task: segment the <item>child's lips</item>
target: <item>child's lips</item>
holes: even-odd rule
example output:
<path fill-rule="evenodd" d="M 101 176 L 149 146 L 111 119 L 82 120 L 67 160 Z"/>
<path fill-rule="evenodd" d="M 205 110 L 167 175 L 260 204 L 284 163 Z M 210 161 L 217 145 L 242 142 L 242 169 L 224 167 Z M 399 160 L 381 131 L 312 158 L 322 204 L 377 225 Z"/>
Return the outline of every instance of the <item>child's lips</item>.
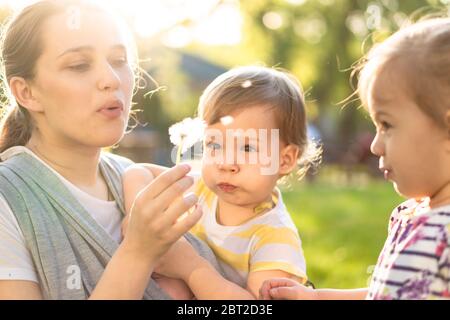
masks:
<path fill-rule="evenodd" d="M 236 186 L 226 183 L 220 183 L 216 186 L 219 186 L 217 187 L 223 191 L 223 192 L 230 193 L 236 190 L 237 188 Z"/>

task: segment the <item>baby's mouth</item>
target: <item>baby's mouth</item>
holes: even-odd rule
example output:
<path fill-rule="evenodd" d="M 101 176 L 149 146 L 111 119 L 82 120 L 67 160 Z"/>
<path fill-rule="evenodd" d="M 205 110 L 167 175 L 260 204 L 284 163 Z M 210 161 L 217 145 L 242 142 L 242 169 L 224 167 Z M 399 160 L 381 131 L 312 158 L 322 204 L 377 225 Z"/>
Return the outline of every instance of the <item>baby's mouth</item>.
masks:
<path fill-rule="evenodd" d="M 229 193 L 234 192 L 237 188 L 238 187 L 227 183 L 220 183 L 216 186 L 218 186 L 218 188 L 224 192 Z"/>

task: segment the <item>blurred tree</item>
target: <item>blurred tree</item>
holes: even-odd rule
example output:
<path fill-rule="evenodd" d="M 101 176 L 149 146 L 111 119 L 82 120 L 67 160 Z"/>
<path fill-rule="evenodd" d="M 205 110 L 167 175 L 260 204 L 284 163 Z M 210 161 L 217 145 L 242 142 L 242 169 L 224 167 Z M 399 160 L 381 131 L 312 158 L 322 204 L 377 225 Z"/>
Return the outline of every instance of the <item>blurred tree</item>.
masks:
<path fill-rule="evenodd" d="M 346 109 L 341 102 L 351 95 L 353 90 L 350 81 L 350 68 L 374 43 L 382 40 L 400 27 L 410 18 L 414 20 L 433 10 L 450 10 L 450 0 L 240 0 L 216 0 L 209 13 L 211 15 L 222 5 L 238 2 L 243 21 L 242 41 L 235 45 L 206 45 L 195 41 L 175 50 L 164 45 L 164 35 L 178 27 L 195 28 L 198 21 L 183 19 L 149 38 L 141 38 L 136 34 L 140 55 L 143 60 L 142 67 L 151 74 L 164 89 L 153 95 L 147 93 L 157 88 L 149 79 L 135 97 L 137 108 L 143 110 L 138 119 L 166 137 L 169 125 L 185 117 L 194 115 L 201 92 L 215 75 L 209 71 L 208 77 L 199 76 L 202 70 L 211 69 L 218 74 L 224 70 L 238 65 L 257 64 L 282 67 L 291 71 L 300 79 L 305 89 L 310 120 L 320 129 L 325 145 L 325 159 L 339 161 L 350 145 L 356 141 L 358 134 L 372 129 L 364 111 L 358 109 L 359 102 L 350 100 Z M 194 61 L 185 59 L 187 54 L 200 58 L 203 62 L 187 68 L 182 65 Z M 2 21 L 11 14 L 10 10 L 2 9 L 0 15 Z M 168 138 L 164 139 L 164 144 L 169 145 Z M 191 72 L 197 68 L 200 72 Z"/>

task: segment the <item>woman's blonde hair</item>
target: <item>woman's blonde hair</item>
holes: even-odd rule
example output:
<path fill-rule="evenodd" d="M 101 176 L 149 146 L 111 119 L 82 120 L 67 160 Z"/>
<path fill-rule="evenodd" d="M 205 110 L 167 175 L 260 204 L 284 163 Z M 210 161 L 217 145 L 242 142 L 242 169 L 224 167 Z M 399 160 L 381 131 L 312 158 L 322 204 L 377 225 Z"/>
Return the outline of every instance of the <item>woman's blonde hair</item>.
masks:
<path fill-rule="evenodd" d="M 25 8 L 7 24 L 3 30 L 1 40 L 1 56 L 2 68 L 1 72 L 4 97 L 2 99 L 2 105 L 0 119 L 0 153 L 11 147 L 16 146 L 25 145 L 29 140 L 33 131 L 33 121 L 28 111 L 22 106 L 17 103 L 10 97 L 9 90 L 9 82 L 12 77 L 20 77 L 31 81 L 35 76 L 35 70 L 37 61 L 42 53 L 43 49 L 42 33 L 44 24 L 51 17 L 66 12 L 72 8 L 94 10 L 111 13 L 105 8 L 100 6 L 93 1 L 81 0 L 47 0 L 45 1 L 40 1 Z M 137 58 L 137 54 L 133 45 L 132 41 L 130 41 L 132 51 L 132 61 L 136 76 L 138 76 Z"/>
<path fill-rule="evenodd" d="M 380 44 L 373 48 L 359 66 L 359 78 L 357 91 L 364 105 L 367 106 L 371 81 L 382 72 L 389 71 L 395 72 L 397 76 L 401 76 L 408 94 L 423 112 L 433 119 L 438 125 L 446 127 L 445 116 L 450 107 L 450 18 L 435 18 L 421 21 L 402 29 Z"/>
<path fill-rule="evenodd" d="M 307 134 L 307 123 L 304 99 L 300 83 L 293 75 L 283 70 L 259 66 L 248 66 L 235 68 L 223 74 L 214 80 L 205 90 L 200 99 L 198 111 L 199 117 L 209 125 L 217 123 L 223 118 L 236 111 L 255 106 L 265 106 L 273 111 L 280 134 L 280 138 L 284 143 L 298 146 L 300 150 L 299 167 L 298 174 L 300 178 L 305 174 L 310 166 L 319 162 L 322 149 L 314 142 L 309 140 Z"/>

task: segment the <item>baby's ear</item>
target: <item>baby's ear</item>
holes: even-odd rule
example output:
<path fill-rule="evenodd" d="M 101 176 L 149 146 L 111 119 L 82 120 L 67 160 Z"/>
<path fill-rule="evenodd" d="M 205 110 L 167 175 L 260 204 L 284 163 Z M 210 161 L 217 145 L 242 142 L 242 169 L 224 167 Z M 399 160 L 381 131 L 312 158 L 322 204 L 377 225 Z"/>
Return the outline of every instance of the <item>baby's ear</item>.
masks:
<path fill-rule="evenodd" d="M 298 160 L 300 156 L 300 151 L 301 151 L 299 147 L 291 144 L 284 147 L 281 152 L 280 157 L 280 168 L 279 173 L 282 177 L 283 176 L 290 174 L 295 168 L 297 166 Z"/>

